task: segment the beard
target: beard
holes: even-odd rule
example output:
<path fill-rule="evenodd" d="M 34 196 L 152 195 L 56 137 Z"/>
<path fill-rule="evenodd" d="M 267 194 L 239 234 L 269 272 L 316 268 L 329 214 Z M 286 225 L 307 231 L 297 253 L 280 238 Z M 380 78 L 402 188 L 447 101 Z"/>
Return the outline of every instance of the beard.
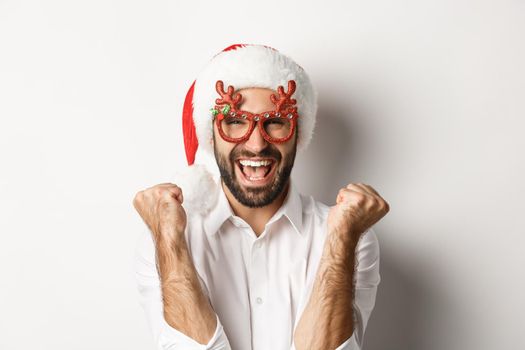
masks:
<path fill-rule="evenodd" d="M 279 150 L 272 144 L 268 144 L 268 146 L 259 153 L 254 153 L 241 148 L 241 143 L 234 147 L 228 156 L 223 155 L 218 152 L 214 141 L 214 152 L 215 156 L 222 180 L 235 198 L 243 205 L 252 208 L 263 207 L 270 204 L 282 193 L 289 181 L 295 158 L 297 148 L 295 143 L 292 151 L 283 157 Z M 277 166 L 273 181 L 267 185 L 256 187 L 243 187 L 238 181 L 235 170 L 235 160 L 241 157 L 258 157 L 273 158 L 276 163 L 272 166 Z"/>

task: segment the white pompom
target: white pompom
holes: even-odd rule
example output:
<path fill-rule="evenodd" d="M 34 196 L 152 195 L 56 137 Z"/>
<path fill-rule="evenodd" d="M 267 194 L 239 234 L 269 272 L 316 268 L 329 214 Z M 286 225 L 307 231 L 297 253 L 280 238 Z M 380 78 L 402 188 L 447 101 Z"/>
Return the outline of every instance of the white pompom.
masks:
<path fill-rule="evenodd" d="M 211 174 L 204 165 L 194 164 L 175 174 L 175 184 L 181 188 L 183 193 L 183 206 L 188 212 L 193 213 L 206 214 L 215 206 L 218 196 L 218 185 Z"/>

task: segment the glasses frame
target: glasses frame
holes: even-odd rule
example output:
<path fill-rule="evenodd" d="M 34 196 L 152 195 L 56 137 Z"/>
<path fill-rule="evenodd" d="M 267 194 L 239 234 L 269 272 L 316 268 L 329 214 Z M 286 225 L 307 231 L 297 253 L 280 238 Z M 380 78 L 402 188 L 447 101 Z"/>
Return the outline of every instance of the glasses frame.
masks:
<path fill-rule="evenodd" d="M 247 141 L 258 123 L 258 128 L 261 134 L 266 141 L 272 143 L 283 143 L 288 141 L 294 134 L 297 124 L 298 114 L 296 105 L 296 100 L 291 98 L 295 90 L 296 85 L 294 80 L 288 80 L 288 90 L 286 93 L 281 85 L 277 89 L 278 95 L 273 94 L 269 97 L 276 106 L 275 110 L 258 113 L 253 113 L 235 108 L 242 100 L 242 95 L 239 93 L 234 93 L 234 88 L 230 85 L 224 92 L 222 79 L 216 82 L 216 90 L 222 98 L 216 99 L 216 105 L 211 111 L 217 126 L 220 135 L 226 142 L 239 143 Z M 221 125 L 226 116 L 249 121 L 249 126 L 245 135 L 238 138 L 229 137 L 224 131 Z M 285 137 L 281 138 L 274 138 L 267 133 L 263 125 L 266 120 L 277 119 L 282 119 L 285 118 L 290 121 L 291 125 L 289 134 Z"/>

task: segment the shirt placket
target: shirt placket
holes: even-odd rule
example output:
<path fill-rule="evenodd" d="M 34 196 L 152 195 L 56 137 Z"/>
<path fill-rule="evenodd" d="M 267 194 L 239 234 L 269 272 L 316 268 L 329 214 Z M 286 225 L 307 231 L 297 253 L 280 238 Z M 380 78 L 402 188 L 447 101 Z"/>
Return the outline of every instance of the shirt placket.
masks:
<path fill-rule="evenodd" d="M 264 350 L 268 349 L 266 344 L 268 335 L 265 331 L 266 327 L 265 322 L 267 322 L 268 286 L 268 279 L 266 255 L 266 247 L 264 238 L 259 238 L 252 243 L 251 252 L 251 257 L 249 277 L 250 281 L 249 286 L 250 300 L 252 335 L 252 350 Z"/>

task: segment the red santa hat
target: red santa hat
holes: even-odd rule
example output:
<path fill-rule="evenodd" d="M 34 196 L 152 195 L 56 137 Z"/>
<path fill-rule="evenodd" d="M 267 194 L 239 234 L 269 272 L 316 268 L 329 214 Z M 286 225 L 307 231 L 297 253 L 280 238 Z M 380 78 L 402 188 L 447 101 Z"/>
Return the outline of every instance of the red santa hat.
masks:
<path fill-rule="evenodd" d="M 178 176 L 177 183 L 183 190 L 185 207 L 197 210 L 202 213 L 207 212 L 214 204 L 217 191 L 218 169 L 213 156 L 213 148 L 212 144 L 213 130 L 212 116 L 210 109 L 215 106 L 215 101 L 218 96 L 215 86 L 216 80 L 222 80 L 225 87 L 232 85 L 236 90 L 251 87 L 259 87 L 277 90 L 278 86 L 286 87 L 289 80 L 296 80 L 296 89 L 294 95 L 298 109 L 298 140 L 297 148 L 300 153 L 308 146 L 313 134 L 317 109 L 317 92 L 304 69 L 289 57 L 268 46 L 253 44 L 235 44 L 227 47 L 213 57 L 191 85 L 185 99 L 182 116 L 182 122 L 185 150 L 189 167 L 183 175 Z"/>

